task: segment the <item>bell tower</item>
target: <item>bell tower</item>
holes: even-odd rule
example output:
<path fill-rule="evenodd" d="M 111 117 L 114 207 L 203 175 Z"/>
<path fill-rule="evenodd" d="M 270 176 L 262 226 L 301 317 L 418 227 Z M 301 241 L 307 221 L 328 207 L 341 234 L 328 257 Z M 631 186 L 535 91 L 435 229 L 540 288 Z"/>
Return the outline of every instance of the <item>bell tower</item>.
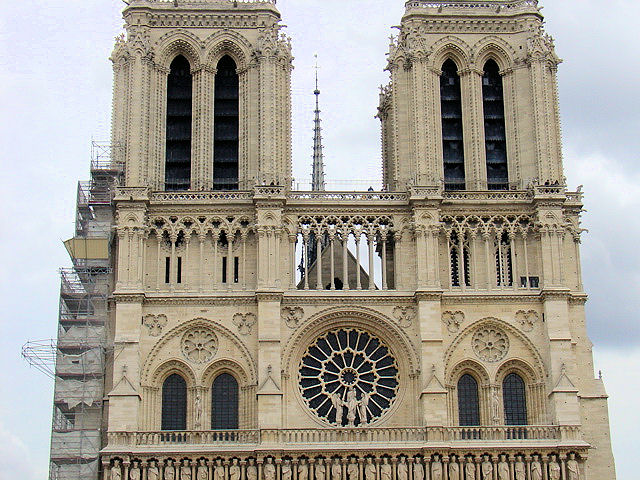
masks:
<path fill-rule="evenodd" d="M 555 54 L 553 40 L 542 29 L 543 18 L 535 1 L 500 0 L 482 3 L 444 0 L 434 2 L 408 1 L 397 36 L 391 39 L 387 67 L 392 81 L 381 91 L 379 112 L 383 131 L 384 182 L 393 190 L 402 190 L 411 185 L 443 185 L 448 190 L 503 190 L 524 188 L 535 183 L 563 183 L 560 130 L 556 81 L 556 69 L 561 60 Z"/>
<path fill-rule="evenodd" d="M 126 146 L 126 186 L 146 186 L 155 191 L 186 190 L 246 190 L 257 184 L 289 185 L 291 176 L 291 139 L 290 76 L 292 61 L 290 40 L 281 33 L 280 16 L 273 0 L 255 1 L 186 1 L 132 0 L 124 11 L 126 35 L 118 38 L 112 57 L 114 69 L 113 142 Z"/>

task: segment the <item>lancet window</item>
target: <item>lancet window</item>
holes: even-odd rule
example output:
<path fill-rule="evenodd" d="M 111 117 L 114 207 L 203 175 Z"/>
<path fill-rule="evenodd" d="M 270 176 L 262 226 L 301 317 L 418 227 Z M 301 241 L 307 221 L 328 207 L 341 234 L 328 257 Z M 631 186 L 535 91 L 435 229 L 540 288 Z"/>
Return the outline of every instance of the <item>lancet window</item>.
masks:
<path fill-rule="evenodd" d="M 480 413 L 479 404 L 478 383 L 472 375 L 468 374 L 464 374 L 458 381 L 457 390 L 459 417 L 459 426 L 476 426 L 480 425 Z"/>
<path fill-rule="evenodd" d="M 482 79 L 482 85 L 484 120 L 487 179 L 488 190 L 508 189 L 508 178 L 504 106 L 503 86 L 498 64 L 491 59 L 486 62 Z"/>
<path fill-rule="evenodd" d="M 527 425 L 527 411 L 525 381 L 516 373 L 509 373 L 503 381 L 503 401 L 505 420 L 505 425 Z"/>
<path fill-rule="evenodd" d="M 450 277 L 451 286 L 455 287 L 466 286 L 471 286 L 470 255 L 469 240 L 464 233 L 454 232 L 449 236 Z"/>
<path fill-rule="evenodd" d="M 497 236 L 495 244 L 496 279 L 498 286 L 513 286 L 513 267 L 511 243 L 507 232 L 502 232 Z"/>
<path fill-rule="evenodd" d="M 162 413 L 161 430 L 186 430 L 186 412 L 187 394 L 186 383 L 182 376 L 174 373 L 167 377 L 162 386 Z"/>
<path fill-rule="evenodd" d="M 452 60 L 448 59 L 444 62 L 440 79 L 440 93 L 444 174 L 445 188 L 449 190 L 463 190 L 465 186 L 464 151 L 463 134 L 461 89 L 458 68 Z"/>
<path fill-rule="evenodd" d="M 192 77 L 188 60 L 180 54 L 171 62 L 167 83 L 166 139 L 165 184 L 165 190 L 186 190 L 190 189 L 191 169 L 192 108 Z"/>
<path fill-rule="evenodd" d="M 238 190 L 239 130 L 239 79 L 236 70 L 236 64 L 230 56 L 226 55 L 218 62 L 215 78 L 214 128 L 213 190 Z"/>
<path fill-rule="evenodd" d="M 212 385 L 211 426 L 212 430 L 226 430 L 238 428 L 239 398 L 239 390 L 237 380 L 230 374 L 226 373 L 222 373 L 215 378 Z"/>

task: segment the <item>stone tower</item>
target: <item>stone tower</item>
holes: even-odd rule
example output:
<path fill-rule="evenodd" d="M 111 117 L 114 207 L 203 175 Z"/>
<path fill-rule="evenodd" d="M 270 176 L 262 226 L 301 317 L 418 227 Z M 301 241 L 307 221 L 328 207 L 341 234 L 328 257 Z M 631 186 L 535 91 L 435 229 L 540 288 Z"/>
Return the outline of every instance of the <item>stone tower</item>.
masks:
<path fill-rule="evenodd" d="M 290 187 L 290 44 L 280 31 L 280 15 L 273 0 L 134 0 L 123 10 L 128 35 L 118 40 L 114 53 L 113 142 L 123 149 L 123 177 L 112 188 L 114 232 L 108 252 L 113 279 L 108 312 L 101 478 L 135 480 L 542 480 L 616 478 L 609 436 L 607 398 L 601 379 L 594 378 L 591 345 L 587 337 L 579 256 L 581 193 L 568 190 L 563 177 L 555 73 L 559 61 L 535 0 L 414 0 L 407 2 L 398 37 L 391 41 L 389 57 L 390 84 L 382 90 L 379 111 L 383 134 L 384 190 L 363 192 L 293 191 Z M 321 254 L 309 259 L 311 241 Z"/>

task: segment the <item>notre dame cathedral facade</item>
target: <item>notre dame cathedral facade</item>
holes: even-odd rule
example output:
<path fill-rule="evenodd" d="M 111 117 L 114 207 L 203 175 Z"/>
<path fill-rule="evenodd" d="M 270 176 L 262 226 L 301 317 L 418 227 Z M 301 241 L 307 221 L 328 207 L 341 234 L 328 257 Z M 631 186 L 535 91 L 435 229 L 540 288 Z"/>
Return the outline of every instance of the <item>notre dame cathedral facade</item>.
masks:
<path fill-rule="evenodd" d="M 616 479 L 603 380 L 594 377 L 591 344 L 587 336 L 580 258 L 582 194 L 567 189 L 563 173 L 556 77 L 559 62 L 551 37 L 544 32 L 538 0 L 409 0 L 388 55 L 389 84 L 381 90 L 378 112 L 382 130 L 383 190 L 359 192 L 296 191 L 291 188 L 291 42 L 282 32 L 275 0 L 131 0 L 124 10 L 127 34 L 117 39 L 112 58 L 114 73 L 112 143 L 114 154 L 108 164 L 92 163 L 92 179 L 79 203 L 76 236 L 68 247 L 74 259 L 73 282 L 63 283 L 64 305 L 74 305 L 73 286 L 86 297 L 99 276 L 105 285 L 104 308 L 87 307 L 93 333 L 105 336 L 102 357 L 91 363 L 86 352 L 59 340 L 51 476 L 113 480 L 554 480 Z M 71 391 L 88 378 L 100 394 L 84 403 L 83 432 L 94 431 L 94 455 L 65 456 L 59 441 L 81 421 L 77 403 L 64 400 L 63 386 Z M 59 320 L 67 342 L 82 335 L 78 318 Z M 77 371 L 78 362 L 96 369 L 95 375 Z"/>

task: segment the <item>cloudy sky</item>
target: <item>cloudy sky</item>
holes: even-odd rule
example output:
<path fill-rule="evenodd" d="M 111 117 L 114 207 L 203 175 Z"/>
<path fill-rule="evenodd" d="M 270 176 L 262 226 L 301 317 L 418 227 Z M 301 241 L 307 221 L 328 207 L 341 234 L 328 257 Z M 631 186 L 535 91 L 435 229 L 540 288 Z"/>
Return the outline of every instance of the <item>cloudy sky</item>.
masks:
<path fill-rule="evenodd" d="M 0 238 L 0 292 L 3 308 L 0 319 L 0 478 L 43 479 L 47 475 L 52 383 L 20 359 L 20 346 L 27 340 L 55 338 L 58 295 L 58 268 L 70 264 L 61 241 L 73 235 L 76 181 L 88 177 L 90 141 L 109 139 L 111 68 L 108 58 L 115 36 L 121 31 L 120 0 L 1 0 L 0 7 L 0 160 L 4 173 L 0 178 L 1 223 L 6 227 Z M 636 438 L 640 423 L 637 396 L 640 392 L 640 323 L 635 319 L 640 306 L 640 257 L 638 253 L 640 197 L 640 104 L 637 85 L 640 77 L 639 32 L 640 2 L 633 0 L 544 0 L 547 30 L 555 37 L 558 54 L 564 59 L 559 75 L 566 172 L 570 186 L 584 185 L 586 207 L 582 256 L 585 287 L 590 295 L 588 306 L 589 333 L 595 345 L 596 369 L 602 369 L 609 394 L 612 430 L 619 480 L 634 480 L 637 474 L 631 462 L 638 455 L 630 438 Z M 294 43 L 295 67 L 293 77 L 294 131 L 294 173 L 299 178 L 309 177 L 313 106 L 313 54 L 319 55 L 327 177 L 331 179 L 376 178 L 380 171 L 379 124 L 375 118 L 379 84 L 386 83 L 385 56 L 392 25 L 398 25 L 404 8 L 402 0 L 279 0 L 278 5 Z"/>

